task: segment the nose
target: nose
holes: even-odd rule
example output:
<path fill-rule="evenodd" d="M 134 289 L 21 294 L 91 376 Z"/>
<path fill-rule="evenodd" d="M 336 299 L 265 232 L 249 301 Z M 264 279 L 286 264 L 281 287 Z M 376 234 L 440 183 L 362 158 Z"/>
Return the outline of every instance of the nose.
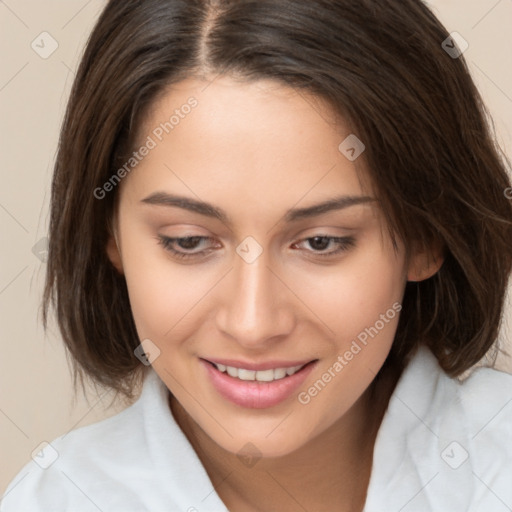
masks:
<path fill-rule="evenodd" d="M 286 284 L 269 265 L 265 251 L 254 262 L 248 263 L 239 257 L 235 255 L 234 267 L 228 275 L 222 287 L 222 300 L 216 316 L 218 329 L 247 349 L 266 348 L 266 344 L 277 341 L 279 337 L 284 338 L 293 330 L 295 320 L 292 309 L 291 298 L 293 294 Z"/>

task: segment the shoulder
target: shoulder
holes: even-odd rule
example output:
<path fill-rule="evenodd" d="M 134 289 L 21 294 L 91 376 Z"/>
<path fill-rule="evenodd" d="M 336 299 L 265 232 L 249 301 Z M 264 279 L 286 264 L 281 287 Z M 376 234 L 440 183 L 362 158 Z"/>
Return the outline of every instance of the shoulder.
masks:
<path fill-rule="evenodd" d="M 423 346 L 411 361 L 394 393 L 403 397 L 415 407 L 423 418 L 433 426 L 456 424 L 472 438 L 487 428 L 490 435 L 494 434 L 499 435 L 504 428 L 510 434 L 512 415 L 512 375 L 490 367 L 479 367 L 472 370 L 465 379 L 450 378 L 441 368 L 432 352 Z"/>
<path fill-rule="evenodd" d="M 495 428 L 503 425 L 512 419 L 512 375 L 492 368 L 481 367 L 474 370 L 469 377 L 462 382 L 457 384 L 457 396 L 460 401 L 461 408 L 464 412 L 464 416 L 470 420 L 472 424 L 480 429 L 485 428 L 484 423 L 493 422 Z M 508 423 L 508 429 L 512 428 Z"/>
<path fill-rule="evenodd" d="M 480 510 L 497 511 L 512 510 L 512 375 L 492 368 L 481 367 L 473 370 L 469 377 L 462 381 L 451 379 L 443 373 L 439 380 L 436 393 L 438 406 L 432 409 L 430 416 L 436 438 L 434 458 L 441 469 L 437 477 L 444 482 L 437 482 L 433 489 L 441 489 L 447 494 L 456 487 L 463 487 L 467 489 L 465 498 L 459 497 L 458 504 L 467 499 L 467 510 Z"/>
<path fill-rule="evenodd" d="M 83 512 L 93 511 L 124 512 L 148 510 L 200 510 L 204 512 L 218 512 L 226 510 L 198 457 L 174 418 L 168 404 L 169 390 L 155 372 L 151 371 L 146 376 L 141 396 L 134 404 L 115 416 L 95 424 L 75 430 L 51 442 L 39 457 L 27 464 L 9 486 L 0 504 L 0 512 L 62 512 L 66 511 Z"/>
<path fill-rule="evenodd" d="M 500 467 L 502 472 L 508 474 L 508 478 L 512 483 L 512 375 L 492 368 L 481 367 L 474 370 L 469 377 L 460 383 L 456 381 L 452 409 L 447 418 L 458 418 L 459 430 L 464 431 L 470 451 L 467 456 L 472 456 L 475 468 Z"/>
<path fill-rule="evenodd" d="M 490 512 L 512 510 L 512 384 L 512 375 L 490 368 L 477 368 L 463 381 L 451 378 L 441 369 L 435 356 L 426 347 L 421 347 L 405 369 L 392 395 L 378 434 L 374 450 L 374 468 L 368 494 L 367 512 L 394 509 L 406 511 L 431 510 L 472 511 L 485 510 Z"/>
<path fill-rule="evenodd" d="M 410 390 L 401 389 L 402 394 L 408 397 L 412 404 L 418 404 L 422 418 L 441 439 L 444 435 L 463 440 L 474 452 L 475 457 L 480 451 L 488 455 L 494 450 L 512 457 L 512 375 L 490 367 L 479 367 L 471 371 L 468 377 L 462 380 L 451 378 L 441 369 L 436 359 L 430 351 L 423 349 L 412 364 L 404 383 L 409 385 Z M 512 472 L 512 467 L 508 465 L 508 470 Z M 505 444 L 506 440 L 511 442 Z"/>
<path fill-rule="evenodd" d="M 27 463 L 9 485 L 0 503 L 0 512 L 58 510 L 97 511 L 99 506 L 93 497 L 99 493 L 103 495 L 105 482 L 109 482 L 110 489 L 115 491 L 116 483 L 125 495 L 130 495 L 130 474 L 123 474 L 123 468 L 143 466 L 145 458 L 140 455 L 147 451 L 143 412 L 144 401 L 141 396 L 135 403 L 116 415 L 91 425 L 76 429 L 48 443 L 43 443 L 43 449 Z"/>

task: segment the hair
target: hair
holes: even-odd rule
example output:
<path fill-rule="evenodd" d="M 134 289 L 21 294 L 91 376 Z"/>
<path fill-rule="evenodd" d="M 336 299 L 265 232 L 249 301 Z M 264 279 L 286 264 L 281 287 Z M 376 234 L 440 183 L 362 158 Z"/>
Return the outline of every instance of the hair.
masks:
<path fill-rule="evenodd" d="M 405 242 L 407 254 L 415 247 L 427 248 L 437 241 L 443 247 L 444 261 L 439 271 L 428 280 L 407 283 L 398 327 L 390 356 L 404 366 L 418 344 L 428 345 L 447 374 L 457 377 L 483 358 L 497 340 L 512 263 L 512 203 L 506 196 L 511 183 L 506 170 L 508 162 L 496 144 L 486 110 L 462 56 L 453 59 L 441 46 L 450 34 L 420 0 L 127 0 L 111 0 L 105 7 L 87 43 L 73 86 L 61 130 L 52 183 L 47 274 L 43 300 L 43 324 L 47 327 L 49 309 L 53 307 L 64 342 L 73 360 L 74 376 L 87 377 L 128 397 L 145 369 L 133 352 L 140 343 L 131 311 L 125 278 L 111 264 L 106 251 L 118 194 L 115 190 L 99 201 L 92 192 L 106 182 L 134 148 L 139 128 L 153 103 L 172 85 L 188 78 L 211 79 L 224 74 L 247 82 L 268 79 L 325 100 L 367 147 L 362 157 L 396 246 L 396 236 Z"/>

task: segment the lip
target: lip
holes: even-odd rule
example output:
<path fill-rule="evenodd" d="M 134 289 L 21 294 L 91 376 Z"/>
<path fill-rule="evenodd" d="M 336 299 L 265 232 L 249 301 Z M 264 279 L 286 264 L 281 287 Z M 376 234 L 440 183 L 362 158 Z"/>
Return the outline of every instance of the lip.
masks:
<path fill-rule="evenodd" d="M 212 358 L 204 360 L 217 364 L 256 371 L 262 371 L 270 369 L 283 368 L 290 368 L 296 366 L 302 366 L 312 361 L 313 360 L 293 361 L 281 361 L 273 360 L 262 362 L 263 363 L 246 362 L 238 360 L 226 359 L 210 359 Z"/>
<path fill-rule="evenodd" d="M 244 381 L 219 371 L 208 360 L 200 359 L 200 362 L 206 373 L 208 378 L 215 389 L 222 397 L 239 406 L 252 409 L 264 409 L 278 405 L 290 397 L 303 383 L 317 365 L 318 360 L 304 362 L 306 366 L 293 375 L 272 382 Z M 284 366 L 281 361 L 275 366 L 275 362 L 268 362 L 258 365 L 252 364 L 250 368 L 243 363 L 236 362 L 237 367 L 252 370 L 262 370 L 272 368 L 295 366 L 287 362 Z M 233 364 L 225 364 L 229 366 L 236 366 Z M 219 364 L 224 364 L 219 359 Z"/>

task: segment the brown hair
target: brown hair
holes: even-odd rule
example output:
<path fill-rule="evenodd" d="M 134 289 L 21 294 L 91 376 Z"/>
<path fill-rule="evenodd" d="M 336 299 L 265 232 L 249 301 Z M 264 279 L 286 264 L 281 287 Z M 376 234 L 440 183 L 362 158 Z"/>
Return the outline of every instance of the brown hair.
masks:
<path fill-rule="evenodd" d="M 497 339 L 512 259 L 512 202 L 504 196 L 511 183 L 505 170 L 506 160 L 495 145 L 482 101 L 462 57 L 454 58 L 441 47 L 450 34 L 420 0 L 414 0 L 126 0 L 111 0 L 105 7 L 89 39 L 75 79 L 63 124 L 53 178 L 48 262 L 43 320 L 46 327 L 49 307 L 53 305 L 64 342 L 73 357 L 75 376 L 90 375 L 96 382 L 129 396 L 143 368 L 133 351 L 140 344 L 134 324 L 124 277 L 115 270 L 105 251 L 117 195 L 115 191 L 98 200 L 92 192 L 108 180 L 135 145 L 137 130 L 152 103 L 169 85 L 190 77 L 204 78 L 226 73 L 247 80 L 271 79 L 326 100 L 367 146 L 363 158 L 393 235 L 405 241 L 409 252 L 413 243 L 426 247 L 435 239 L 444 246 L 444 264 L 430 280 L 408 283 L 391 356 L 404 365 L 415 346 L 427 343 L 448 375 L 457 376 L 481 359 Z"/>

